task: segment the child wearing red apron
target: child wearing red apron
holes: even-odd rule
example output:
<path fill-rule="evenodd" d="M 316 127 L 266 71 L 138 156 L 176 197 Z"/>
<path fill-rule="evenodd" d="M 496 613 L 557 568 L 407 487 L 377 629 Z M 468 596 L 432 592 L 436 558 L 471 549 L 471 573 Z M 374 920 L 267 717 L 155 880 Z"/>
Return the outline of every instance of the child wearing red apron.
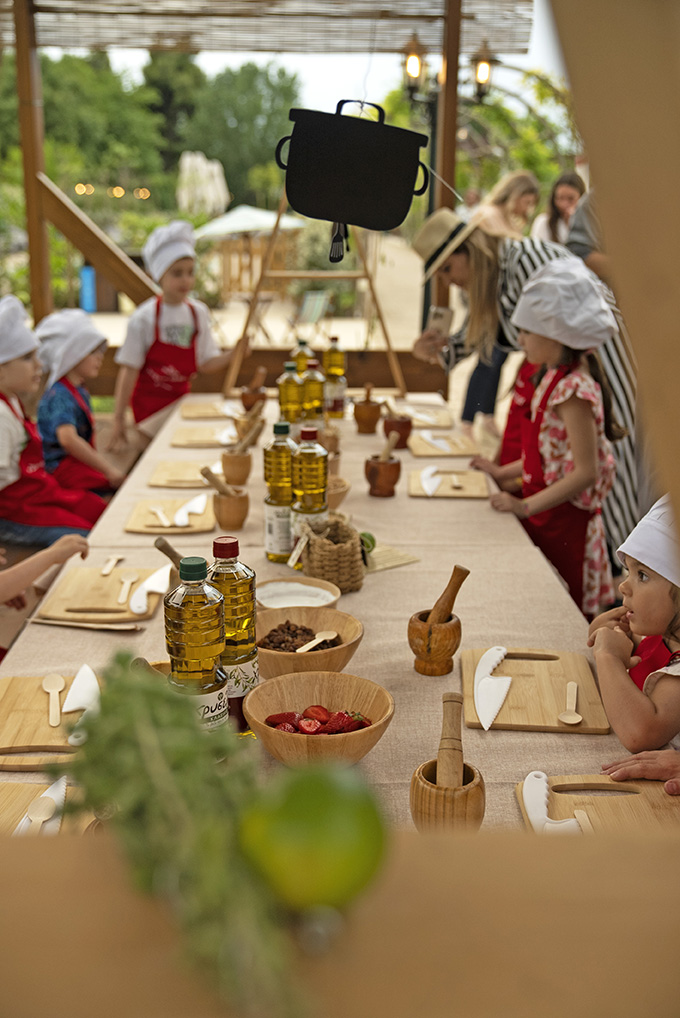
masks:
<path fill-rule="evenodd" d="M 599 616 L 590 625 L 588 645 L 593 647 L 601 695 L 611 725 L 624 746 L 634 753 L 662 748 L 668 741 L 680 748 L 680 570 L 680 554 L 670 497 L 666 495 L 659 499 L 628 536 L 617 552 L 626 574 L 619 587 L 623 604 Z"/>
<path fill-rule="evenodd" d="M 139 443 L 144 447 L 157 432 L 178 399 L 189 391 L 191 376 L 198 371 L 216 372 L 225 368 L 232 354 L 220 350 L 211 333 L 207 305 L 188 298 L 194 286 L 194 234 L 190 223 L 175 221 L 153 231 L 142 250 L 144 261 L 150 276 L 161 285 L 161 296 L 150 298 L 139 306 L 129 320 L 126 340 L 114 359 L 120 366 L 116 381 L 114 420 L 109 449 L 118 451 L 127 444 L 125 416 L 128 405 L 132 407 Z"/>
<path fill-rule="evenodd" d="M 616 329 L 616 322 L 590 271 L 581 262 L 559 259 L 542 267 L 526 282 L 511 321 L 519 330 L 519 342 L 529 361 L 543 366 L 544 371 L 521 423 L 522 459 L 497 467 L 479 459 L 472 464 L 486 470 L 500 483 L 522 474 L 522 497 L 505 492 L 493 495 L 490 503 L 495 510 L 517 514 L 532 539 L 564 579 L 572 597 L 586 616 L 591 617 L 615 599 L 601 511 L 602 504 L 613 483 L 615 469 L 610 440 L 621 436 L 608 412 L 608 389 L 594 352 Z"/>
<path fill-rule="evenodd" d="M 42 376 L 41 366 L 37 356 L 38 342 L 33 332 L 26 326 L 24 309 L 16 297 L 8 296 L 0 300 L 0 539 L 19 544 L 49 545 L 62 536 L 72 533 L 87 534 L 105 508 L 105 502 L 94 493 L 64 489 L 44 467 L 42 445 L 36 425 L 26 416 L 18 395 L 37 392 Z"/>
<path fill-rule="evenodd" d="M 36 334 L 41 343 L 40 358 L 49 371 L 46 390 L 39 404 L 37 422 L 42 441 L 46 469 L 63 487 L 90 490 L 104 495 L 119 487 L 125 475 L 106 460 L 96 449 L 94 421 L 88 392 L 85 383 L 99 374 L 107 344 L 106 338 L 95 328 L 86 312 L 79 309 L 68 309 L 51 313 L 38 324 Z"/>

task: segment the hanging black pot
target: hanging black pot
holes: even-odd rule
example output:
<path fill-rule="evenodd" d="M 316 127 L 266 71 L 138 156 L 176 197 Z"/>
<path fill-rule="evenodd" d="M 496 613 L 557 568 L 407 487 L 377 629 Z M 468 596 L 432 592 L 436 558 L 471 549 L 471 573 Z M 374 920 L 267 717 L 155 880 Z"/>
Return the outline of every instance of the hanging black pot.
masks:
<path fill-rule="evenodd" d="M 378 121 L 340 115 L 343 105 L 353 100 L 341 100 L 334 114 L 302 109 L 290 109 L 289 118 L 295 124 L 292 134 L 280 140 L 275 153 L 278 165 L 286 171 L 286 191 L 290 206 L 301 215 L 340 224 L 350 224 L 378 231 L 390 230 L 400 226 L 408 213 L 413 195 L 423 194 L 428 184 L 428 171 L 419 158 L 419 149 L 427 144 L 427 136 L 384 124 L 384 109 L 372 103 L 362 103 L 378 110 Z M 414 191 L 419 166 L 423 169 L 424 183 Z M 282 148 L 290 140 L 287 164 L 281 158 Z"/>

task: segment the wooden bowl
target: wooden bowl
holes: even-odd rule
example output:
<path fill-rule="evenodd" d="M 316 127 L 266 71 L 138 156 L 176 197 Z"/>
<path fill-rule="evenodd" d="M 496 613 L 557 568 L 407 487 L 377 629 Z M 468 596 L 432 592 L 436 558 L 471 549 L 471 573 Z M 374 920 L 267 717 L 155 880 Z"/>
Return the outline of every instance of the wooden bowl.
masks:
<path fill-rule="evenodd" d="M 252 466 L 252 455 L 250 451 L 243 453 L 236 453 L 230 450 L 226 450 L 222 455 L 222 467 L 225 480 L 229 485 L 242 486 L 247 482 Z"/>
<path fill-rule="evenodd" d="M 331 582 L 319 578 L 294 576 L 292 577 L 282 577 L 257 583 L 256 594 L 258 610 L 283 607 L 288 608 L 293 606 L 318 607 L 332 608 L 336 606 L 342 592 L 338 586 Z M 310 603 L 310 598 L 316 599 L 317 591 L 326 599 L 315 603 Z M 277 594 L 276 603 L 271 603 L 269 599 L 273 597 L 275 590 Z M 282 585 L 285 585 L 286 594 Z"/>
<path fill-rule="evenodd" d="M 246 695 L 243 706 L 245 716 L 253 732 L 272 756 L 280 762 L 289 766 L 297 766 L 328 761 L 345 765 L 355 764 L 375 746 L 386 730 L 394 714 L 394 702 L 390 693 L 381 686 L 367 679 L 349 674 L 330 671 L 309 671 L 282 675 L 259 684 Z M 359 711 L 372 721 L 372 726 L 349 733 L 324 736 L 282 732 L 265 725 L 265 718 L 271 714 L 292 710 L 301 712 L 313 703 L 323 705 L 330 711 L 347 709 Z"/>
<path fill-rule="evenodd" d="M 259 670 L 262 678 L 268 679 L 285 674 L 318 671 L 340 672 L 348 663 L 358 647 L 363 637 L 363 624 L 353 616 L 333 608 L 293 606 L 285 608 L 258 610 L 256 618 L 256 637 L 259 641 L 280 624 L 288 620 L 295 624 L 309 627 L 316 633 L 325 630 L 335 630 L 342 641 L 339 645 L 323 650 L 313 650 L 300 654 L 293 652 L 270 650 L 258 647 Z"/>
<path fill-rule="evenodd" d="M 330 510 L 336 510 L 340 505 L 349 491 L 351 486 L 349 482 L 333 475 L 329 475 L 327 483 L 327 503 Z"/>
<path fill-rule="evenodd" d="M 218 525 L 223 531 L 237 530 L 242 528 L 249 511 L 249 496 L 245 489 L 238 488 L 235 495 L 224 495 L 215 491 L 213 495 L 213 508 Z"/>

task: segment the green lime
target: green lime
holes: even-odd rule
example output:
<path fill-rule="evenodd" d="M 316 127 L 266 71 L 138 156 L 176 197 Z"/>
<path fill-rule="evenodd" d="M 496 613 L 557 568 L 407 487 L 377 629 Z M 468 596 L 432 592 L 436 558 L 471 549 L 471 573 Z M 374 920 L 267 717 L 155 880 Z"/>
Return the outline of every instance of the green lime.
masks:
<path fill-rule="evenodd" d="M 376 545 L 376 540 L 374 535 L 368 532 L 361 532 L 360 537 L 361 542 L 363 547 L 367 553 L 371 552 L 375 549 Z"/>
<path fill-rule="evenodd" d="M 265 879 L 279 899 L 288 907 L 302 909 L 323 905 L 338 907 L 347 903 L 368 883 L 378 869 L 384 852 L 385 834 L 384 825 L 373 795 L 360 778 L 348 769 L 313 767 L 286 772 L 263 789 L 256 800 L 244 810 L 240 823 L 240 840 L 244 853 Z"/>

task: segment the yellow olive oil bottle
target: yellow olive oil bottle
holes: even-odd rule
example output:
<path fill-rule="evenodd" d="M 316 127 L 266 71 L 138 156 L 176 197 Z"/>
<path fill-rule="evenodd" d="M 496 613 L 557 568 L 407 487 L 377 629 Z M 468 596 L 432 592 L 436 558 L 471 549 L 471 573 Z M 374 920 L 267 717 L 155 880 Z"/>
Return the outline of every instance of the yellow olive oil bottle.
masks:
<path fill-rule="evenodd" d="M 291 527 L 291 507 L 293 499 L 292 486 L 292 456 L 297 444 L 289 437 L 289 422 L 281 421 L 273 425 L 274 439 L 263 449 L 264 479 L 269 490 L 264 502 L 265 530 L 265 551 L 268 561 L 287 562 L 293 547 Z"/>

